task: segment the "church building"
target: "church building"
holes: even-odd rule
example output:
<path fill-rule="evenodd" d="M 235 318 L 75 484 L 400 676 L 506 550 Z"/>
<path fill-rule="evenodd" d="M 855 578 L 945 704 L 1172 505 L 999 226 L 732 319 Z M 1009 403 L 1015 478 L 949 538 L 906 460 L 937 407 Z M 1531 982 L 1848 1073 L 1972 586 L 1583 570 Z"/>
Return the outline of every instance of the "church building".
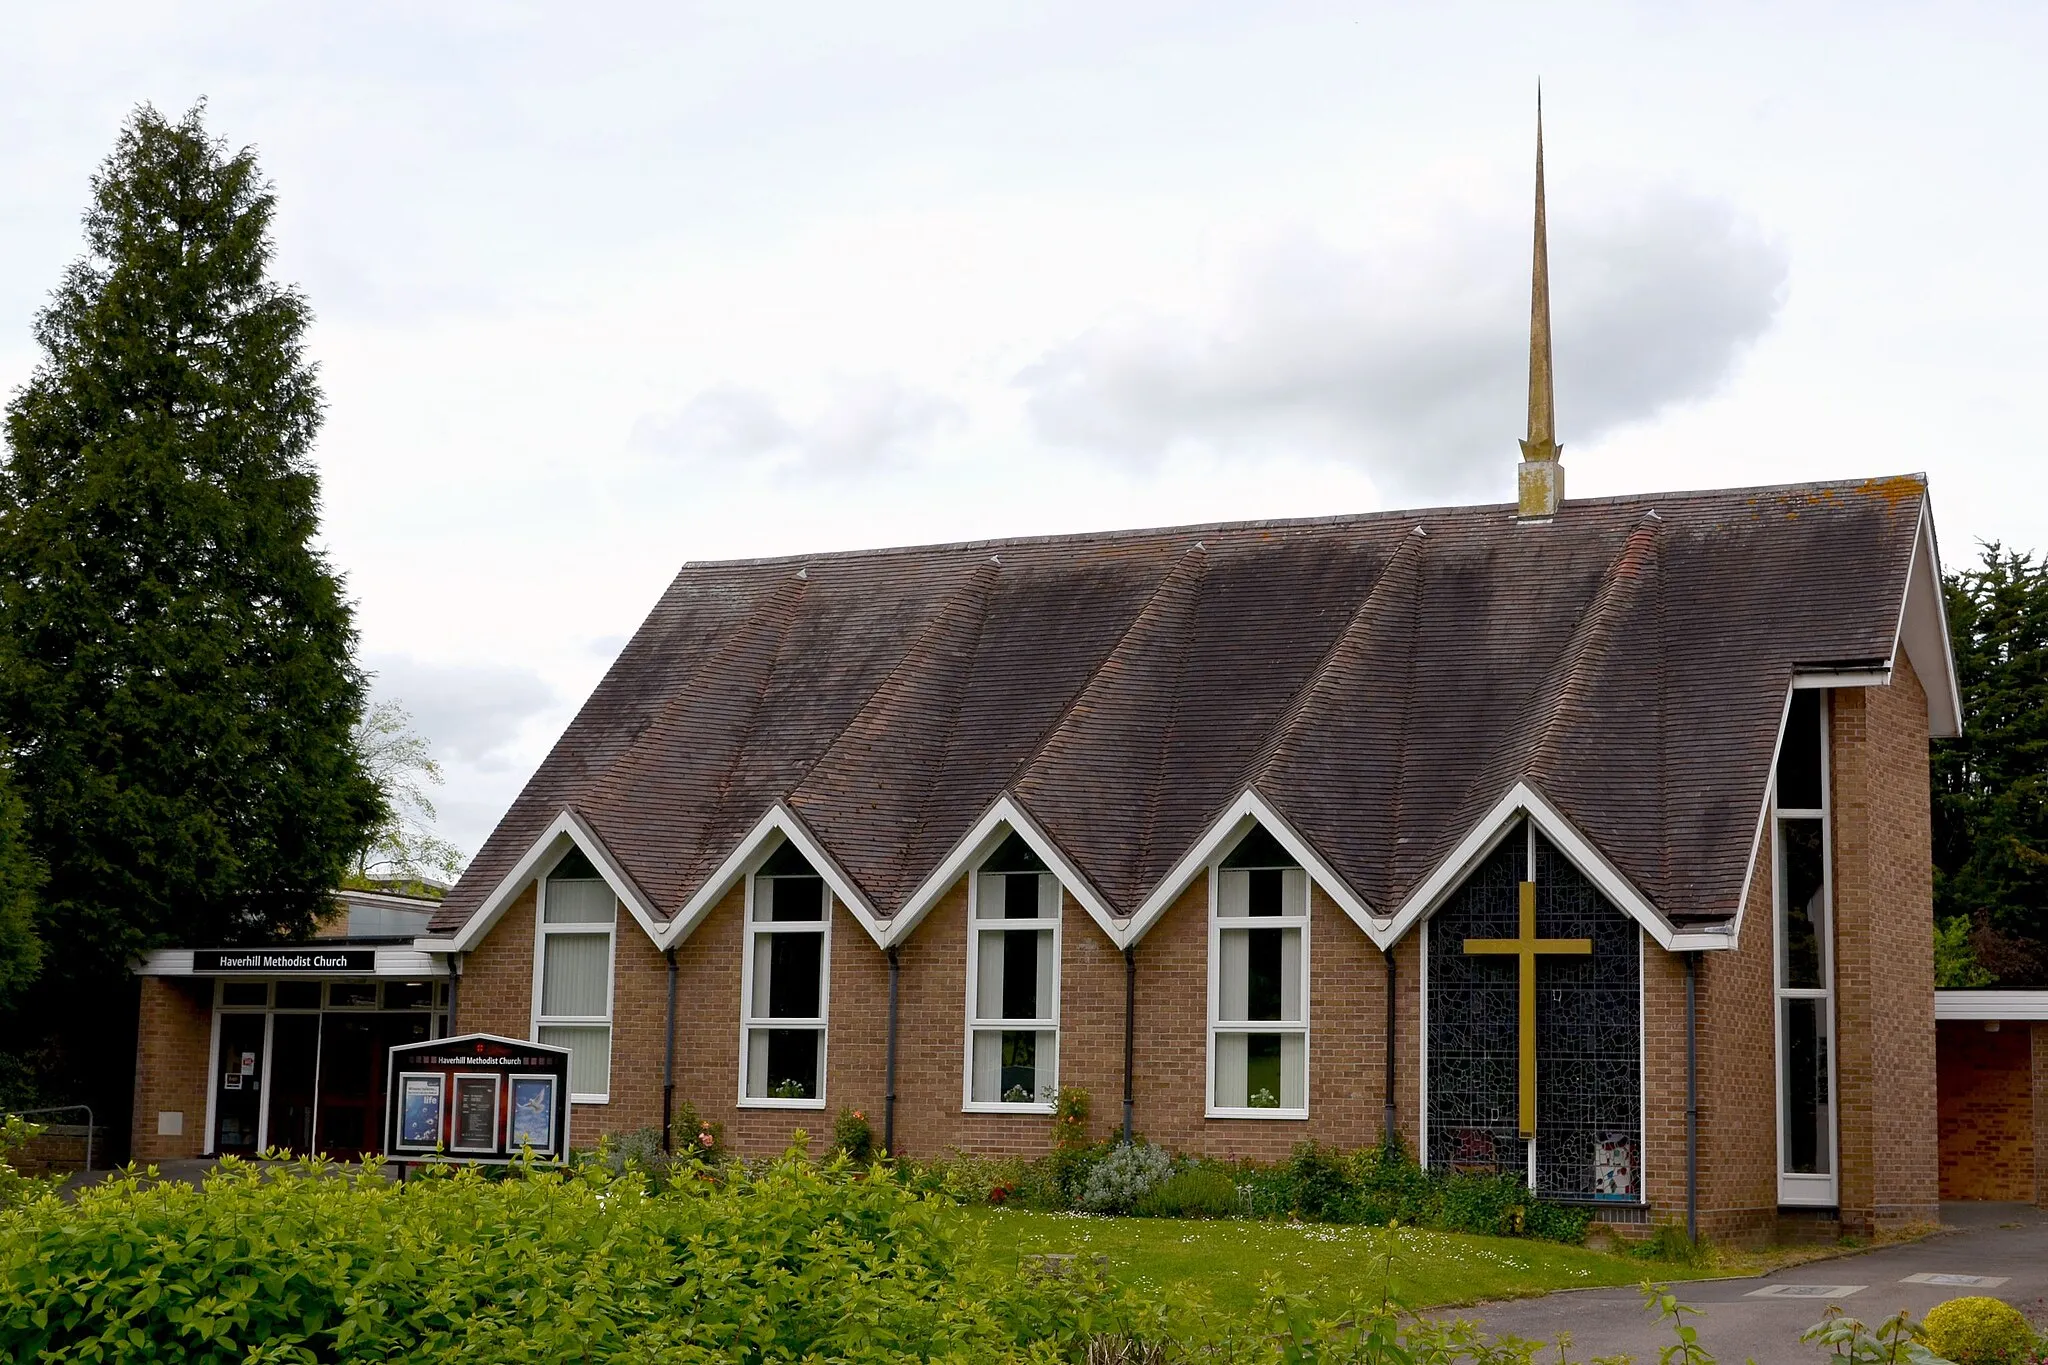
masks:
<path fill-rule="evenodd" d="M 525 1037 L 569 1049 L 573 1142 L 657 1126 L 685 1101 L 757 1155 L 860 1109 L 898 1153 L 1043 1153 L 1059 1088 L 1087 1090 L 1094 1137 L 1130 1132 L 1182 1152 L 1276 1160 L 1305 1140 L 1356 1148 L 1395 1133 L 1430 1166 L 1522 1173 L 1546 1197 L 1592 1204 L 1609 1223 L 1690 1222 L 1714 1238 L 1756 1238 L 1797 1220 L 1858 1231 L 1938 1214 L 1928 744 L 1961 724 L 1928 493 L 1920 476 L 1568 500 L 1554 432 L 1540 141 L 1528 425 L 1510 503 L 693 564 L 684 567 L 411 948 L 435 971 L 438 1029 Z"/>

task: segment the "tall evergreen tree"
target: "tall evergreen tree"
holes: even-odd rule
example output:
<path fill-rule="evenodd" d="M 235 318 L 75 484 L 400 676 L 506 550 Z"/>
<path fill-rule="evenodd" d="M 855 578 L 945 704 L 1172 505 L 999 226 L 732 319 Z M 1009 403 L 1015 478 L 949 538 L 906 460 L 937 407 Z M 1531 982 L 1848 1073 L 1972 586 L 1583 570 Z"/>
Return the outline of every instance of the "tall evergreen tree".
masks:
<path fill-rule="evenodd" d="M 308 934 L 382 806 L 350 737 L 365 703 L 365 680 L 351 658 L 356 634 L 340 580 L 315 546 L 319 484 L 309 457 L 323 402 L 302 343 L 310 312 L 301 294 L 268 278 L 275 199 L 250 150 L 234 152 L 204 130 L 201 105 L 174 123 L 142 106 L 93 180 L 84 256 L 70 267 L 35 326 L 43 360 L 6 407 L 7 460 L 0 481 L 0 715 L 27 810 L 28 841 L 48 868 L 38 921 L 46 952 L 37 1008 L 16 1021 L 54 1023 L 64 1080 L 125 1057 L 118 1023 L 99 1028 L 93 1059 L 80 1054 L 135 955 L 168 942 L 235 944 Z"/>
<path fill-rule="evenodd" d="M 2042 981 L 2048 969 L 2048 564 L 1996 544 L 1985 545 L 1980 566 L 1947 576 L 1945 597 L 1965 716 L 1964 736 L 1938 744 L 1933 758 L 1934 835 L 1937 917 L 1970 920 L 1977 959 L 2006 986 L 2023 986 Z"/>

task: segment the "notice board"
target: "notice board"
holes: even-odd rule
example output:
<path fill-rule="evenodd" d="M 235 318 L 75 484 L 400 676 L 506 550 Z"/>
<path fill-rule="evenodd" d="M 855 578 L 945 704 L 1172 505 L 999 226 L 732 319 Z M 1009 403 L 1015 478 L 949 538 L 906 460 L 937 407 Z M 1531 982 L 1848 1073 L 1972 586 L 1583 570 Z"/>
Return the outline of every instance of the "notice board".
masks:
<path fill-rule="evenodd" d="M 486 1034 L 473 1034 L 397 1045 L 389 1049 L 384 1154 L 394 1161 L 447 1160 L 503 1164 L 526 1152 L 541 1158 L 558 1159 L 568 1151 L 568 1049 Z"/>

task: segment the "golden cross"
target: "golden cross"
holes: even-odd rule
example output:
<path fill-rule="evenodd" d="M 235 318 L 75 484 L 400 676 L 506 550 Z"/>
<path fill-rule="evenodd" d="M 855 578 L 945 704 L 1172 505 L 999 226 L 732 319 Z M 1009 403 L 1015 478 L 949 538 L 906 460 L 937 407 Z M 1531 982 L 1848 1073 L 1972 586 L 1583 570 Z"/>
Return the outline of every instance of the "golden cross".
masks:
<path fill-rule="evenodd" d="M 1525 880 L 1519 884 L 1520 900 L 1519 936 L 1511 939 L 1468 938 L 1463 944 L 1466 955 L 1513 955 L 1519 959 L 1519 1135 L 1526 1140 L 1535 1136 L 1536 1082 L 1536 959 L 1538 955 L 1591 955 L 1591 941 L 1586 938 L 1542 940 L 1536 937 L 1535 883 Z"/>

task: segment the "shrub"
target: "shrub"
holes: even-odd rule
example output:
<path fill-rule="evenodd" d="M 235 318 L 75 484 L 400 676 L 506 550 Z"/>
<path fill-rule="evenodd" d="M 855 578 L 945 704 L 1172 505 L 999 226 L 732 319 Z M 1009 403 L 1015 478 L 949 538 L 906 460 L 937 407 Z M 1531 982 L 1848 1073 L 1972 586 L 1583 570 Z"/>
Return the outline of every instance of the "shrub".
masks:
<path fill-rule="evenodd" d="M 1352 1222 L 1356 1216 L 1354 1185 L 1345 1162 L 1335 1151 L 1312 1141 L 1297 1144 L 1285 1168 L 1293 1213 L 1304 1220 L 1326 1222 Z"/>
<path fill-rule="evenodd" d="M 1090 1166 L 1075 1198 L 1075 1205 L 1085 1211 L 1097 1213 L 1127 1213 L 1144 1196 L 1166 1181 L 1173 1172 L 1173 1159 L 1164 1149 L 1142 1141 L 1117 1145 Z"/>
<path fill-rule="evenodd" d="M 1157 1186 L 1138 1197 L 1133 1203 L 1131 1212 L 1146 1216 L 1196 1218 L 1227 1217 L 1241 1212 L 1242 1204 L 1236 1183 L 1226 1169 L 1212 1164 L 1194 1164 L 1175 1171 Z"/>
<path fill-rule="evenodd" d="M 971 1254 L 944 1208 L 904 1187 L 886 1163 L 855 1174 L 840 1163 L 818 1166 L 795 1152 L 657 1195 L 591 1161 L 569 1172 L 515 1166 L 509 1178 L 487 1182 L 472 1168 L 393 1183 L 317 1163 L 262 1167 L 228 1161 L 199 1188 L 124 1176 L 80 1192 L 74 1205 L 48 1196 L 0 1217 L 0 1360 L 262 1362 L 657 1361 L 670 1365 L 804 1360 L 1080 1360 L 1097 1335 L 1166 1341 L 1165 1309 L 1100 1280 L 1086 1265 L 1067 1277 L 1021 1277 Z"/>
<path fill-rule="evenodd" d="M 1958 1365 L 2027 1365 L 2035 1359 L 2036 1337 L 2023 1315 L 2003 1301 L 1987 1296 L 1968 1296 L 1950 1300 L 1933 1308 L 1925 1317 L 1921 1331 L 1928 1346 L 1938 1355 Z"/>
<path fill-rule="evenodd" d="M 723 1123 L 703 1120 L 693 1103 L 684 1102 L 672 1113 L 670 1130 L 673 1152 L 677 1158 L 708 1166 L 717 1166 L 731 1159 L 732 1154 L 726 1143 Z"/>
<path fill-rule="evenodd" d="M 0 1116 L 0 1210 L 30 1201 L 56 1186 L 57 1181 L 31 1178 L 20 1174 L 7 1160 L 8 1153 L 25 1147 L 29 1141 L 44 1131 L 43 1126 L 31 1123 L 16 1115 Z"/>
<path fill-rule="evenodd" d="M 834 1121 L 834 1146 L 856 1164 L 864 1165 L 873 1161 L 877 1149 L 873 1128 L 861 1110 L 842 1107 Z"/>

